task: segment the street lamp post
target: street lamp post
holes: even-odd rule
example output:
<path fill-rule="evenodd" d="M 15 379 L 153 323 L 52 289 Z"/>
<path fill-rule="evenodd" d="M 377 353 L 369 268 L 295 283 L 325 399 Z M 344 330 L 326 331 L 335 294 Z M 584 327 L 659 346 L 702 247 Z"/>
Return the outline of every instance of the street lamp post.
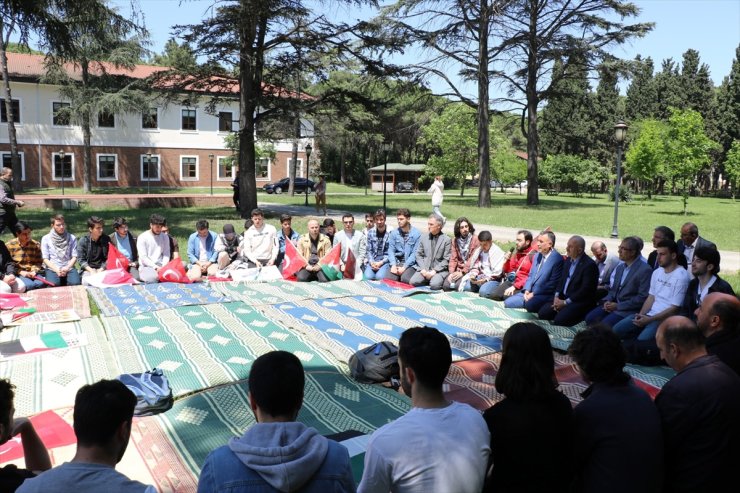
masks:
<path fill-rule="evenodd" d="M 305 146 L 306 162 L 306 175 L 305 198 L 305 202 L 304 204 L 307 208 L 308 204 L 308 181 L 310 166 L 309 168 L 310 162 L 310 158 L 312 151 L 312 147 L 310 143 Z"/>
<path fill-rule="evenodd" d="M 151 160 L 152 154 L 147 152 L 146 157 L 146 167 L 147 189 L 147 194 L 150 194 L 151 170 L 150 168 L 151 164 Z"/>
<path fill-rule="evenodd" d="M 64 162 L 65 158 L 65 151 L 60 149 L 59 154 L 61 174 L 62 195 L 66 194 L 65 193 L 65 166 Z"/>
<path fill-rule="evenodd" d="M 212 153 L 208 155 L 210 163 L 210 195 L 213 196 L 213 169 L 214 153 L 213 155 Z"/>
<path fill-rule="evenodd" d="M 386 197 L 387 191 L 387 170 L 388 154 L 390 150 L 391 145 L 387 143 L 382 143 L 382 149 L 384 152 L 384 163 L 383 186 L 383 209 L 385 212 L 387 201 Z"/>
<path fill-rule="evenodd" d="M 615 195 L 613 229 L 612 228 L 611 238 L 618 238 L 618 209 L 620 197 L 621 169 L 621 164 L 623 145 L 626 136 L 628 125 L 621 120 L 614 126 L 615 134 L 615 139 L 617 143 L 616 174 L 616 179 L 614 191 Z"/>

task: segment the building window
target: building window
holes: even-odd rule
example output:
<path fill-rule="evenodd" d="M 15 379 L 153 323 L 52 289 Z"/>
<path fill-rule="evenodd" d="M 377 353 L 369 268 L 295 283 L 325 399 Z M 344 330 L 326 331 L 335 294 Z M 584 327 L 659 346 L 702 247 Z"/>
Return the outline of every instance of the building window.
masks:
<path fill-rule="evenodd" d="M 181 156 L 180 179 L 188 181 L 198 180 L 198 167 L 197 158 L 192 156 Z"/>
<path fill-rule="evenodd" d="M 54 126 L 70 126 L 70 112 L 69 114 L 70 103 L 60 102 L 53 102 L 52 105 L 53 122 L 52 122 Z"/>
<path fill-rule="evenodd" d="M 217 180 L 222 181 L 232 181 L 235 177 L 235 168 L 232 157 L 228 156 L 219 156 L 218 159 L 217 176 Z"/>
<path fill-rule="evenodd" d="M 269 158 L 258 158 L 255 163 L 256 165 L 256 175 L 257 179 L 269 179 L 269 168 L 270 162 Z"/>
<path fill-rule="evenodd" d="M 64 153 L 63 158 L 61 154 L 57 153 L 53 153 L 53 171 L 52 180 L 73 180 L 74 172 L 74 155 L 69 153 Z"/>
<path fill-rule="evenodd" d="M 158 129 L 158 108 L 149 108 L 149 110 L 142 113 L 142 129 Z"/>
<path fill-rule="evenodd" d="M 160 160 L 158 155 L 152 155 L 150 158 L 146 155 L 141 155 L 141 166 L 140 171 L 141 181 L 160 181 Z"/>
<path fill-rule="evenodd" d="M 188 131 L 193 131 L 197 130 L 196 121 L 196 110 L 184 109 L 183 108 L 182 112 L 181 125 L 181 129 Z"/>
<path fill-rule="evenodd" d="M 12 164 L 11 153 L 2 153 L 2 167 L 7 167 L 12 168 Z M 23 152 L 19 152 L 19 156 L 21 164 L 21 180 L 24 181 L 26 180 L 25 167 L 25 156 Z"/>
<path fill-rule="evenodd" d="M 117 155 L 99 154 L 97 156 L 97 177 L 98 181 L 117 181 Z"/>
<path fill-rule="evenodd" d="M 115 116 L 113 113 L 105 112 L 98 112 L 98 128 L 115 128 Z"/>
<path fill-rule="evenodd" d="M 219 112 L 218 119 L 219 117 L 219 132 L 231 132 L 233 127 L 233 112 Z"/>
<path fill-rule="evenodd" d="M 297 165 L 295 177 L 304 177 L 306 176 L 305 171 L 303 167 L 303 159 L 299 157 Z M 287 172 L 288 172 L 286 176 L 290 176 L 290 171 L 292 167 L 293 163 L 293 159 L 289 157 L 287 161 L 288 165 Z"/>
<path fill-rule="evenodd" d="M 13 119 L 14 123 L 21 123 L 20 106 L 20 101 L 16 99 L 12 99 L 11 104 Z M 8 115 L 5 100 L 1 100 L 0 103 L 0 122 L 4 123 L 8 123 Z"/>

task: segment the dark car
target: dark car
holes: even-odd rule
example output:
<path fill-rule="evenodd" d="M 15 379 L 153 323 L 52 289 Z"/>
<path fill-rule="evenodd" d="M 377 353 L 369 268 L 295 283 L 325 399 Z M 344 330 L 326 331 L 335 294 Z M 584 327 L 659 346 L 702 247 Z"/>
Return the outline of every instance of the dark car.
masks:
<path fill-rule="evenodd" d="M 413 192 L 414 188 L 412 183 L 407 181 L 403 181 L 405 182 L 400 182 L 396 184 L 396 188 L 395 191 L 398 192 Z"/>
<path fill-rule="evenodd" d="M 264 185 L 263 190 L 269 194 L 273 193 L 280 194 L 289 190 L 289 178 L 284 178 L 276 182 Z M 316 184 L 312 180 L 300 177 L 296 177 L 294 181 L 294 191 L 297 193 L 305 193 L 307 187 L 309 193 L 313 192 Z"/>

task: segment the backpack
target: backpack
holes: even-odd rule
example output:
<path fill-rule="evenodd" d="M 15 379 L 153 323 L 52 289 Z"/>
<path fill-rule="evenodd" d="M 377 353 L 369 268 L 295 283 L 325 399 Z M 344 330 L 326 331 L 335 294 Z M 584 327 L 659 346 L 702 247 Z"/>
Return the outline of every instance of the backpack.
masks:
<path fill-rule="evenodd" d="M 350 357 L 348 364 L 349 364 L 351 376 L 358 381 L 362 383 L 377 383 L 387 381 L 394 377 L 399 375 L 398 352 L 396 345 L 391 342 L 384 341 L 372 345 L 364 349 L 358 351 Z"/>
<path fill-rule="evenodd" d="M 129 388 L 137 396 L 137 403 L 134 412 L 134 416 L 148 416 L 160 413 L 169 410 L 173 405 L 174 401 L 171 389 L 167 378 L 163 373 L 161 369 L 155 368 L 153 370 L 142 373 L 123 374 L 116 377 Z"/>

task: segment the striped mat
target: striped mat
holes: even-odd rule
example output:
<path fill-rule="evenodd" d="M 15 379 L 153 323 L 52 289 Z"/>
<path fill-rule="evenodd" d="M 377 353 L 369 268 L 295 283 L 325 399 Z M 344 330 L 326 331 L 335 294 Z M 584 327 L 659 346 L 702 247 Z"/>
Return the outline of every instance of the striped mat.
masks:
<path fill-rule="evenodd" d="M 104 289 L 91 287 L 87 288 L 90 294 L 99 307 L 101 314 L 111 317 L 125 315 L 132 315 L 181 306 L 200 305 L 228 302 L 232 300 L 214 291 L 205 283 L 182 284 L 178 283 L 156 283 L 154 284 L 126 285 Z"/>
<path fill-rule="evenodd" d="M 187 306 L 124 317 L 115 317 L 104 319 L 105 330 L 110 340 L 115 360 L 122 372 L 133 373 L 157 367 L 165 371 L 176 397 L 247 378 L 251 364 L 259 355 L 277 349 L 289 351 L 298 356 L 306 369 L 347 369 L 346 365 L 340 365 L 321 348 L 306 340 L 304 336 L 288 330 L 243 302 L 195 306 Z"/>

